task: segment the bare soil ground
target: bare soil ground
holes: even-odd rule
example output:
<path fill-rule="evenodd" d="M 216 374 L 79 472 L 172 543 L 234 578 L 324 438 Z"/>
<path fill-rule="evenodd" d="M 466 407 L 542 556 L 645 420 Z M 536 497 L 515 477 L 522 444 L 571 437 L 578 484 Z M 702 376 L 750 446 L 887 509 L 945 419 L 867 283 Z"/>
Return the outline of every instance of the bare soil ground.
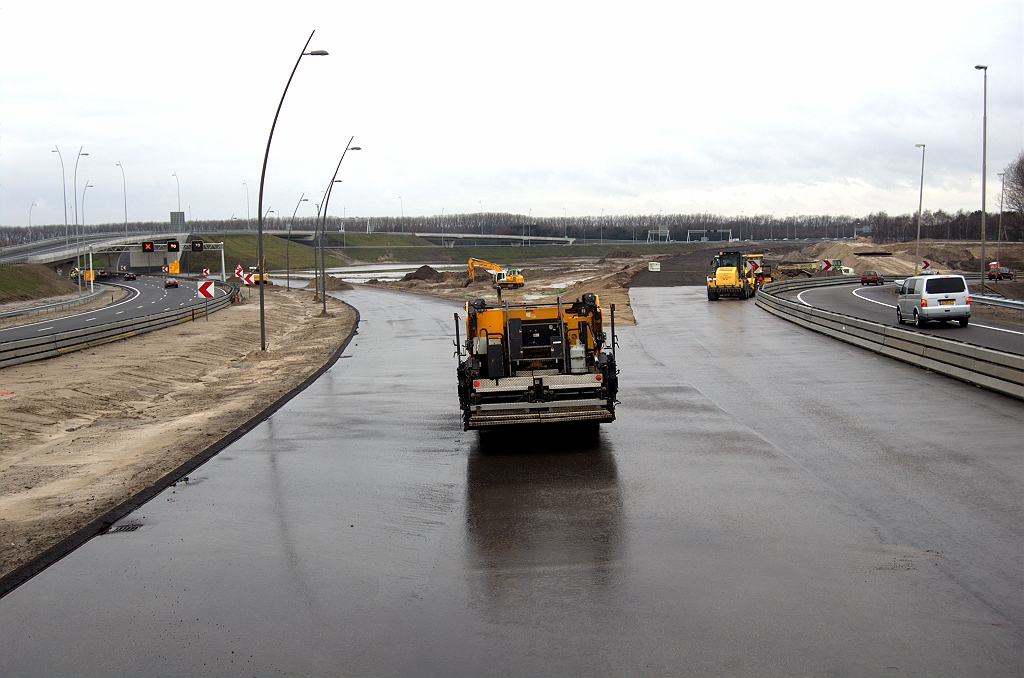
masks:
<path fill-rule="evenodd" d="M 866 270 L 876 270 L 889 275 L 913 275 L 915 267 L 916 242 L 875 244 L 869 241 L 822 241 L 799 251 L 807 260 L 838 259 L 842 261 L 842 265 L 852 267 L 858 274 Z M 969 243 L 961 241 L 944 241 L 922 240 L 920 254 L 922 260 L 928 260 L 933 268 L 940 272 L 975 273 L 981 270 L 980 243 Z M 999 247 L 999 257 L 1003 265 L 1015 270 L 1024 270 L 1024 243 L 1002 243 Z M 997 249 L 993 243 L 987 243 L 985 255 L 988 262 L 995 261 Z M 878 256 L 870 255 L 879 252 Z"/>
<path fill-rule="evenodd" d="M 564 301 L 574 301 L 586 293 L 597 293 L 604 310 L 616 305 L 615 323 L 621 325 L 634 325 L 635 321 L 629 304 L 628 287 L 633 275 L 647 267 L 648 261 L 664 259 L 665 255 L 642 257 L 626 253 L 620 258 L 614 253 L 602 258 L 586 257 L 532 262 L 529 268 L 521 269 L 525 283 L 524 288 L 502 291 L 502 298 L 512 303 L 551 303 L 561 296 Z M 476 282 L 469 282 L 467 272 L 443 273 L 429 269 L 401 281 L 372 283 L 378 286 L 462 301 L 483 297 L 497 303 L 497 296 L 489 275 L 481 270 L 476 273 Z"/>
<path fill-rule="evenodd" d="M 56 358 L 0 369 L 0 577 L 21 565 L 203 451 L 296 386 L 326 362 L 348 336 L 355 321 L 355 310 L 338 300 L 328 298 L 328 317 L 320 316 L 321 305 L 308 291 L 266 288 L 267 352 L 259 351 L 259 307 L 254 298 L 211 315 L 209 320 L 188 323 Z"/>

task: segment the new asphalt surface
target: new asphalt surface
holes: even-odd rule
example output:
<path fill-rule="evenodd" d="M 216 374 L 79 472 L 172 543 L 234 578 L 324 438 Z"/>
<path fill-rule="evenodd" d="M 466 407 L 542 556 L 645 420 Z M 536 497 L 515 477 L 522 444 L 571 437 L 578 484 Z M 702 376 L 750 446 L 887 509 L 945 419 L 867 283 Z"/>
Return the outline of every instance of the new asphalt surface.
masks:
<path fill-rule="evenodd" d="M 1022 403 L 844 344 L 768 315 L 749 301 L 707 302 L 703 286 L 630 291 L 638 326 L 619 329 L 620 399 L 618 420 L 593 434 L 571 429 L 506 430 L 490 437 L 461 431 L 452 344 L 454 303 L 364 287 L 336 294 L 361 311 L 360 332 L 334 367 L 265 422 L 119 524 L 124 530 L 101 535 L 0 600 L 0 674 L 5 676 L 350 675 L 701 675 L 1018 676 L 1024 669 Z"/>

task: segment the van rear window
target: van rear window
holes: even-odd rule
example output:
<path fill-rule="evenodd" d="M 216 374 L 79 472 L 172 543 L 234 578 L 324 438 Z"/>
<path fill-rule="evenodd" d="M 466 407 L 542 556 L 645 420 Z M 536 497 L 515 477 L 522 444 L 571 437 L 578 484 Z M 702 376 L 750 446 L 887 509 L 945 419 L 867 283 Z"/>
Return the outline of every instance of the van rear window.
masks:
<path fill-rule="evenodd" d="M 965 286 L 963 278 L 959 277 L 950 277 L 948 278 L 939 278 L 927 280 L 926 285 L 926 291 L 931 294 L 958 293 L 965 291 Z"/>

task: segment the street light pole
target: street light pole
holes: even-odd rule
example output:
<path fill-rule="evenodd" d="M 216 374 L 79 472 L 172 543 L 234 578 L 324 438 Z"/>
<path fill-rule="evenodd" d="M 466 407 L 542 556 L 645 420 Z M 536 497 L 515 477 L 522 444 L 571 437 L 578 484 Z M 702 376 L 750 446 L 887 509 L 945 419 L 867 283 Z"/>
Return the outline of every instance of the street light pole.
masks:
<path fill-rule="evenodd" d="M 242 182 L 245 187 L 247 199 L 247 231 L 251 231 L 250 207 L 249 195 L 248 190 L 247 183 L 244 181 Z"/>
<path fill-rule="evenodd" d="M 361 147 L 351 145 L 354 138 L 353 134 L 347 144 L 339 160 L 334 173 L 326 191 L 323 204 L 321 227 L 321 238 L 325 237 L 326 222 L 330 198 L 335 184 L 342 182 L 336 178 L 341 165 L 348 151 L 362 150 Z M 323 289 L 321 294 L 323 306 L 322 314 L 326 314 L 326 283 L 323 247 L 321 247 L 321 267 L 323 271 L 322 285 Z M 343 217 L 342 228 L 344 228 L 344 215 Z M 347 237 L 347 233 L 343 238 Z"/>
<path fill-rule="evenodd" d="M 264 190 L 266 169 L 273 135 L 286 94 L 302 57 L 306 55 L 324 56 L 329 54 L 323 50 L 315 50 L 311 52 L 305 52 L 316 31 L 312 31 L 297 59 L 284 89 L 277 108 L 269 134 L 262 166 L 258 199 L 258 226 L 257 253 L 261 276 L 261 284 L 265 274 L 263 258 L 263 241 L 262 202 Z M 261 350 L 266 351 L 265 312 L 265 306 L 264 285 L 260 284 L 260 324 Z"/>
<path fill-rule="evenodd" d="M 179 213 L 181 212 L 180 207 L 180 182 L 175 172 L 171 175 L 176 179 L 177 197 L 177 210 Z"/>
<path fill-rule="evenodd" d="M 919 206 L 917 224 L 917 240 L 915 260 L 915 275 L 919 275 L 920 257 L 920 239 L 922 218 L 923 200 L 923 187 L 924 173 L 926 144 L 915 144 L 915 147 L 921 148 L 922 156 L 920 184 L 919 199 Z"/>
<path fill-rule="evenodd" d="M 76 264 L 79 270 L 78 280 L 79 294 L 81 294 L 81 240 L 79 228 L 78 215 L 77 180 L 77 171 L 80 158 L 90 154 L 81 152 L 83 147 L 81 147 L 76 158 L 75 168 L 73 182 L 74 214 L 76 230 Z"/>
<path fill-rule="evenodd" d="M 478 202 L 480 206 L 480 215 L 481 235 L 484 235 L 484 219 L 483 214 L 482 201 L 478 201 Z"/>
<path fill-rule="evenodd" d="M 288 227 L 288 237 L 286 241 L 286 275 L 287 289 L 290 289 L 290 266 L 289 253 L 292 227 L 297 210 L 302 201 L 309 201 L 304 197 L 304 193 L 302 193 L 298 202 L 297 203 Z"/>
<path fill-rule="evenodd" d="M 34 201 L 33 201 L 30 206 L 29 215 L 29 227 L 31 228 L 32 224 L 31 217 L 33 208 L 38 204 Z"/>
<path fill-rule="evenodd" d="M 66 200 L 66 182 L 65 173 L 62 156 L 57 146 L 55 144 L 55 150 L 50 152 L 58 153 L 62 169 L 62 192 L 64 208 L 65 234 L 66 248 L 69 247 L 69 235 Z"/>
<path fill-rule="evenodd" d="M 401 228 L 401 231 L 404 235 L 404 204 L 401 196 L 397 196 L 400 201 Z"/>
<path fill-rule="evenodd" d="M 986 190 L 987 168 L 987 65 L 975 65 L 976 70 L 982 70 L 984 74 L 983 84 L 983 157 L 982 190 L 981 235 L 981 279 L 980 284 L 981 294 L 985 293 L 986 264 L 985 259 L 986 217 Z"/>
<path fill-rule="evenodd" d="M 123 166 L 120 161 L 115 164 L 121 169 L 123 181 L 124 214 L 125 216 L 125 234 L 128 238 L 128 223 L 127 214 L 126 191 L 126 183 L 124 171 Z"/>
<path fill-rule="evenodd" d="M 88 188 L 93 186 L 87 181 L 83 191 L 81 203 L 82 211 L 82 229 L 84 232 L 85 220 L 85 200 Z M 94 292 L 94 285 L 93 281 L 94 275 L 91 274 L 92 270 L 92 255 L 91 251 L 92 247 L 90 245 L 89 250 L 89 265 L 88 267 L 90 271 L 90 293 Z M 79 273 L 79 279 L 81 276 L 81 269 Z"/>
<path fill-rule="evenodd" d="M 997 176 L 1001 179 L 1000 204 L 1000 212 L 997 230 L 997 252 L 996 261 L 1000 262 L 1000 248 L 1001 242 L 1002 222 L 1003 204 L 1005 185 L 1005 173 L 1000 172 Z"/>

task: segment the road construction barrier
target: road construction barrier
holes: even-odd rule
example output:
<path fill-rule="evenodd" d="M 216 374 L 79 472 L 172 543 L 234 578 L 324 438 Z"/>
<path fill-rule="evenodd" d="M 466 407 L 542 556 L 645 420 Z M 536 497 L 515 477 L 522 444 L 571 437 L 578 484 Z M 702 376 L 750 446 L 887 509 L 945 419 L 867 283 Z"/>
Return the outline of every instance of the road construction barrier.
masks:
<path fill-rule="evenodd" d="M 88 328 L 0 343 L 0 368 L 27 362 L 49 358 L 92 347 L 197 319 L 228 306 L 231 299 L 231 286 L 221 283 L 216 284 L 225 292 L 206 303 L 131 319 L 108 323 Z"/>
<path fill-rule="evenodd" d="M 880 324 L 844 314 L 812 307 L 780 297 L 779 293 L 800 289 L 846 284 L 857 281 L 835 277 L 786 280 L 770 283 L 759 290 L 756 297 L 756 305 L 777 316 L 812 330 L 877 353 L 1016 398 L 1024 400 L 1024 356 L 996 350 L 903 328 Z"/>

